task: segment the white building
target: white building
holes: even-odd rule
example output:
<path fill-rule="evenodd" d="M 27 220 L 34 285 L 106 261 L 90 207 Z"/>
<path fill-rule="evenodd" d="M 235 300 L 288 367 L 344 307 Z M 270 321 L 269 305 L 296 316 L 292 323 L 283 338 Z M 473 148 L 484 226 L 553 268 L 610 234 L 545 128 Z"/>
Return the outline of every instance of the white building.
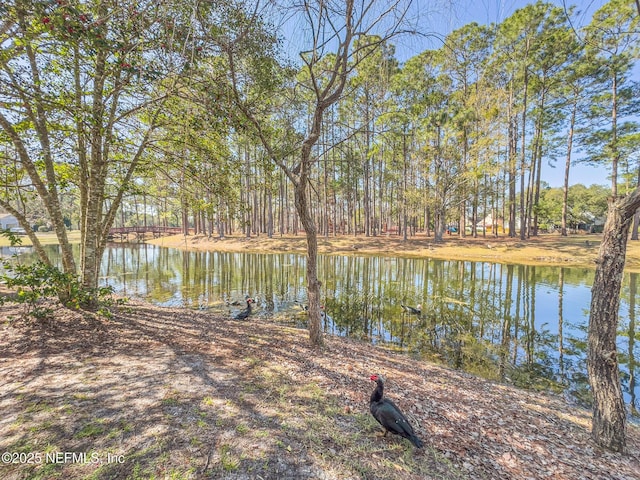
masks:
<path fill-rule="evenodd" d="M 16 217 L 10 214 L 4 213 L 0 213 L 0 229 L 8 229 L 12 228 L 19 227 L 18 221 L 17 221 Z"/>

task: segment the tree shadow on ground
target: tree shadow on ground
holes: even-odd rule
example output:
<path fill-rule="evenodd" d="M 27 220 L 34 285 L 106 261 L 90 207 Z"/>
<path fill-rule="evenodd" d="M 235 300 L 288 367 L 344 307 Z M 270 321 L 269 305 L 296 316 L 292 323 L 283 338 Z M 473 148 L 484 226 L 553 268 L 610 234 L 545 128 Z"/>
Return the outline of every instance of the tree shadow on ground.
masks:
<path fill-rule="evenodd" d="M 310 348 L 305 331 L 256 320 L 241 322 L 211 316 L 205 312 L 162 308 L 134 302 L 114 312 L 111 319 L 65 310 L 56 311 L 55 319 L 41 323 L 15 321 L 2 325 L 0 364 L 0 450 L 27 454 L 65 452 L 87 453 L 89 461 L 0 464 L 0 476 L 4 479 L 90 478 L 98 480 L 136 478 L 380 478 L 392 479 L 454 478 L 578 478 L 605 478 L 611 470 L 630 477 L 640 468 L 637 430 L 631 429 L 630 457 L 601 453 L 588 440 L 588 412 L 566 406 L 560 398 L 526 392 L 392 353 L 366 343 L 329 337 L 323 351 Z M 377 371 L 388 376 L 388 394 L 404 410 L 427 446 L 416 451 L 407 440 L 391 436 L 380 438 L 380 428 L 368 413 L 368 399 L 373 387 L 367 376 Z"/>

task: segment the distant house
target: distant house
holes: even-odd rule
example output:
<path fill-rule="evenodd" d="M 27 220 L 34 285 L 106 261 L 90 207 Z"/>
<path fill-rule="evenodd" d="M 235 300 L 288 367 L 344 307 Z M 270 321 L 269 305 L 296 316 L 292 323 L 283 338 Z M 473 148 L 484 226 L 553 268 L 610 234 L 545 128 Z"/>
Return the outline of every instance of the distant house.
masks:
<path fill-rule="evenodd" d="M 509 229 L 508 221 L 501 217 L 494 219 L 492 214 L 488 214 L 483 220 L 479 221 L 476 225 L 478 231 L 482 232 L 483 230 L 489 233 L 494 233 L 494 227 L 498 233 L 507 233 Z M 518 230 L 520 227 L 520 221 L 517 217 L 515 226 Z"/>
<path fill-rule="evenodd" d="M 584 216 L 587 221 L 578 223 L 575 228 L 580 231 L 584 231 L 588 233 L 602 233 L 607 216 L 597 217 L 589 212 L 586 212 Z"/>
<path fill-rule="evenodd" d="M 7 229 L 19 227 L 18 221 L 17 221 L 16 217 L 10 214 L 2 213 L 0 213 L 0 229 Z"/>

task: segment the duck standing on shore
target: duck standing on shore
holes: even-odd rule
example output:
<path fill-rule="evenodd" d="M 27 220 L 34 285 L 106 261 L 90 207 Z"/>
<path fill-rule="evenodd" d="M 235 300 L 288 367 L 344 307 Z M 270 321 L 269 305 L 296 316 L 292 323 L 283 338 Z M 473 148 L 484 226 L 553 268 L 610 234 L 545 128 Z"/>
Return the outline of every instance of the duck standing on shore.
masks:
<path fill-rule="evenodd" d="M 376 382 L 377 386 L 370 398 L 370 410 L 373 416 L 385 429 L 385 437 L 388 432 L 396 434 L 408 439 L 418 448 L 423 448 L 423 443 L 415 434 L 413 428 L 394 402 L 384 397 L 384 378 L 378 374 L 372 374 L 370 380 Z"/>
<path fill-rule="evenodd" d="M 251 314 L 252 312 L 252 305 L 254 302 L 253 298 L 247 297 L 246 300 L 247 305 L 246 309 L 242 310 L 241 311 L 232 316 L 236 320 L 244 320 L 248 318 Z"/>

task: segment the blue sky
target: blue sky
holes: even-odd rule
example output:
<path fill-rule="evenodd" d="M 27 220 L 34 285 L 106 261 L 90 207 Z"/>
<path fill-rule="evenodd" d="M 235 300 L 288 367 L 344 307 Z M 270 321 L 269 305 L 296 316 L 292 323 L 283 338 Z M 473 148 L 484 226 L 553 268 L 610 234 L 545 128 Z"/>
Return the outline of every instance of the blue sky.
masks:
<path fill-rule="evenodd" d="M 424 36 L 405 37 L 396 41 L 399 59 L 404 60 L 428 48 L 439 48 L 442 38 L 452 31 L 465 25 L 474 22 L 482 24 L 500 23 L 513 14 L 517 10 L 529 4 L 535 3 L 535 0 L 412 0 L 411 12 L 408 16 L 410 21 Z M 576 7 L 572 17 L 572 21 L 577 29 L 589 23 L 594 12 L 607 2 L 604 0 L 542 0 L 569 9 L 572 5 Z"/>

